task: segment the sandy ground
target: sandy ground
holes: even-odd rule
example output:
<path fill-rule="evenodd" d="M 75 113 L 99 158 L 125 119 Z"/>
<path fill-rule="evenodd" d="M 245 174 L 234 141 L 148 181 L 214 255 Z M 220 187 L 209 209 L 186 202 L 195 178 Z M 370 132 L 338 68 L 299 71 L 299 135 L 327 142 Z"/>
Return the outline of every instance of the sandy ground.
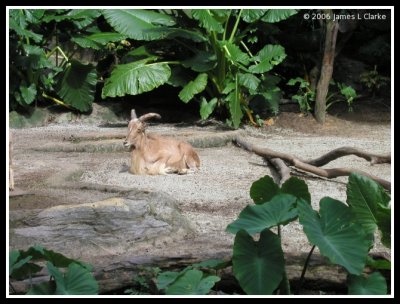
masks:
<path fill-rule="evenodd" d="M 175 197 L 183 215 L 192 221 L 196 234 L 189 239 L 184 239 L 178 244 L 155 247 L 151 254 L 163 256 L 196 255 L 205 256 L 231 252 L 234 236 L 224 231 L 226 226 L 235 219 L 245 206 L 252 203 L 249 194 L 250 185 L 256 180 L 272 173 L 259 157 L 240 149 L 230 144 L 220 147 L 196 149 L 201 159 L 201 171 L 188 175 L 146 176 L 135 176 L 123 170 L 129 163 L 129 152 L 86 153 L 82 152 L 48 152 L 38 151 L 43 146 L 62 143 L 69 144 L 69 139 L 89 134 L 105 135 L 110 134 L 125 134 L 125 128 L 106 128 L 76 123 L 65 125 L 50 125 L 45 127 L 14 130 L 14 160 L 15 182 L 18 189 L 29 192 L 38 189 L 54 194 L 58 192 L 63 194 L 57 202 L 41 201 L 32 202 L 37 209 L 42 209 L 52 205 L 75 202 L 80 203 L 90 202 L 102 199 L 101 195 L 90 197 L 81 197 L 73 191 L 50 189 L 54 185 L 61 186 L 66 177 L 74 176 L 74 180 L 78 182 L 121 187 L 146 191 L 162 191 Z M 391 152 L 391 129 L 390 122 L 355 122 L 330 118 L 325 127 L 305 129 L 304 125 L 300 131 L 282 128 L 279 124 L 263 129 L 245 128 L 245 140 L 258 146 L 296 155 L 305 159 L 314 158 L 340 146 L 353 146 L 376 154 Z M 307 184 L 311 193 L 313 208 L 318 209 L 320 198 L 327 196 L 344 201 L 346 200 L 346 177 L 329 180 L 294 171 L 293 175 L 303 179 Z M 381 164 L 372 166 L 363 159 L 351 155 L 329 163 L 326 167 L 348 167 L 357 168 L 391 181 L 391 164 Z M 302 231 L 302 227 L 296 222 L 283 227 L 283 240 L 284 252 L 300 253 L 309 252 L 310 246 Z M 183 132 L 187 129 L 171 125 L 164 124 L 150 127 L 151 131 L 166 134 Z M 26 205 L 10 206 L 11 210 L 26 209 Z M 388 251 L 378 243 L 373 251 Z M 191 133 L 204 129 L 190 128 Z M 213 132 L 213 128 L 209 127 L 208 131 Z"/>

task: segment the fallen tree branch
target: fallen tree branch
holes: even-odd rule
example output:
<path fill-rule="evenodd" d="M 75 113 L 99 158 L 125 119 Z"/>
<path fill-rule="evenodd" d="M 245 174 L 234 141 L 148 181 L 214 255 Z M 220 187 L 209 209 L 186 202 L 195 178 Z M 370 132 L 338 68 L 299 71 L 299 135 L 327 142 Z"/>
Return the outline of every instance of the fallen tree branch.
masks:
<path fill-rule="evenodd" d="M 357 173 L 368 177 L 380 184 L 386 189 L 390 191 L 391 187 L 391 183 L 388 181 L 375 176 L 365 172 L 357 169 L 347 168 L 334 168 L 328 169 L 320 168 L 314 165 L 307 163 L 292 155 L 275 151 L 267 148 L 262 148 L 256 147 L 239 138 L 235 138 L 233 142 L 240 147 L 244 148 L 246 150 L 254 153 L 270 161 L 274 159 L 278 158 L 292 166 L 307 172 L 315 174 L 322 177 L 329 178 L 329 179 L 341 176 L 348 176 L 352 173 Z M 281 173 L 281 170 L 277 170 Z M 320 158 L 316 160 L 320 160 Z"/>
<path fill-rule="evenodd" d="M 371 165 L 383 163 L 391 163 L 391 154 L 381 155 L 372 154 L 362 150 L 356 148 L 350 147 L 342 147 L 331 151 L 324 155 L 318 158 L 312 160 L 304 161 L 306 163 L 316 166 L 320 167 L 338 158 L 349 155 L 354 155 L 365 159 L 370 162 Z"/>
<path fill-rule="evenodd" d="M 268 161 L 275 167 L 281 177 L 280 180 L 280 185 L 282 185 L 286 180 L 290 178 L 290 174 L 291 170 L 290 169 L 285 163 L 282 159 L 278 158 L 273 158 Z"/>

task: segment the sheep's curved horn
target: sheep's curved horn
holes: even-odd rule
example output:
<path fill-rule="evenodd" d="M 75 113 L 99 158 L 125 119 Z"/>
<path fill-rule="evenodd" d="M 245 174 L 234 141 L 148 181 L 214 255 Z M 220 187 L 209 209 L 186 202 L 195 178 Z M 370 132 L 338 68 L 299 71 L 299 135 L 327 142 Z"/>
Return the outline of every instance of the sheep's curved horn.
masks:
<path fill-rule="evenodd" d="M 131 119 L 137 119 L 137 116 L 134 108 L 133 110 L 132 108 L 131 113 Z"/>
<path fill-rule="evenodd" d="M 159 114 L 155 113 L 148 113 L 146 114 L 145 114 L 139 117 L 139 120 L 143 122 L 149 119 L 154 118 L 159 119 L 162 117 Z"/>

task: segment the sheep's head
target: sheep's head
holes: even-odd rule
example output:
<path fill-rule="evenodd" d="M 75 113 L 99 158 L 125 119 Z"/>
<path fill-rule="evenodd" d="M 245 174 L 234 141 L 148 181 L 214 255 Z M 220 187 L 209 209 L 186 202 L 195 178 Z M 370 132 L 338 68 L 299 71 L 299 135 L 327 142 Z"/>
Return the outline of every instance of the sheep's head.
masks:
<path fill-rule="evenodd" d="M 148 113 L 143 115 L 138 118 L 134 109 L 132 109 L 131 112 L 131 119 L 128 125 L 128 134 L 123 144 L 124 144 L 125 147 L 134 148 L 136 147 L 136 144 L 141 135 L 143 135 L 145 131 L 146 125 L 145 121 L 149 119 L 154 118 L 160 119 L 162 117 L 158 114 L 154 113 Z"/>

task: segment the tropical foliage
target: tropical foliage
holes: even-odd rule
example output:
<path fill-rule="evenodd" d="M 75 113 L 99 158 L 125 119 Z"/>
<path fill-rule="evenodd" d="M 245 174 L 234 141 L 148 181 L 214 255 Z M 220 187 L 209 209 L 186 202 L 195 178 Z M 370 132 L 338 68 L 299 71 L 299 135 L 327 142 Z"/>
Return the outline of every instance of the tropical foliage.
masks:
<path fill-rule="evenodd" d="M 31 279 L 34 274 L 42 270 L 41 261 L 46 261 L 47 270 L 50 276 L 50 281 L 32 285 L 27 294 L 32 295 L 90 295 L 98 293 L 99 287 L 97 282 L 91 273 L 92 269 L 91 265 L 72 259 L 68 258 L 61 254 L 44 248 L 40 246 L 36 245 L 25 251 L 21 250 L 14 250 L 9 253 L 9 274 L 11 279 L 19 280 L 29 278 Z M 11 289 L 13 284 L 10 282 Z M 61 269 L 65 269 L 63 272 Z"/>
<path fill-rule="evenodd" d="M 387 290 L 386 282 L 383 276 L 378 272 L 368 275 L 363 274 L 367 264 L 375 269 L 388 269 L 388 263 L 376 263 L 367 256 L 374 243 L 374 234 L 377 229 L 381 232 L 381 240 L 384 245 L 390 247 L 391 234 L 390 229 L 390 218 L 391 210 L 389 206 L 390 197 L 381 186 L 368 178 L 357 174 L 352 174 L 347 185 L 347 204 L 329 197 L 321 198 L 319 212 L 312 209 L 311 198 L 306 185 L 303 181 L 293 177 L 288 180 L 279 188 L 268 175 L 253 183 L 249 194 L 256 204 L 247 206 L 239 215 L 237 220 L 227 226 L 227 231 L 236 234 L 233 251 L 232 263 L 234 273 L 244 291 L 249 294 L 272 294 L 277 292 L 281 294 L 290 293 L 285 267 L 284 255 L 280 241 L 280 225 L 286 225 L 298 219 L 312 247 L 309 256 L 317 246 L 321 255 L 326 257 L 333 263 L 341 266 L 348 271 L 348 286 L 349 294 L 386 294 Z M 309 261 L 309 257 L 305 264 L 301 281 L 303 280 Z M 261 234 L 256 242 L 253 237 L 256 234 Z M 272 231 L 274 227 L 278 227 L 278 234 Z"/>

